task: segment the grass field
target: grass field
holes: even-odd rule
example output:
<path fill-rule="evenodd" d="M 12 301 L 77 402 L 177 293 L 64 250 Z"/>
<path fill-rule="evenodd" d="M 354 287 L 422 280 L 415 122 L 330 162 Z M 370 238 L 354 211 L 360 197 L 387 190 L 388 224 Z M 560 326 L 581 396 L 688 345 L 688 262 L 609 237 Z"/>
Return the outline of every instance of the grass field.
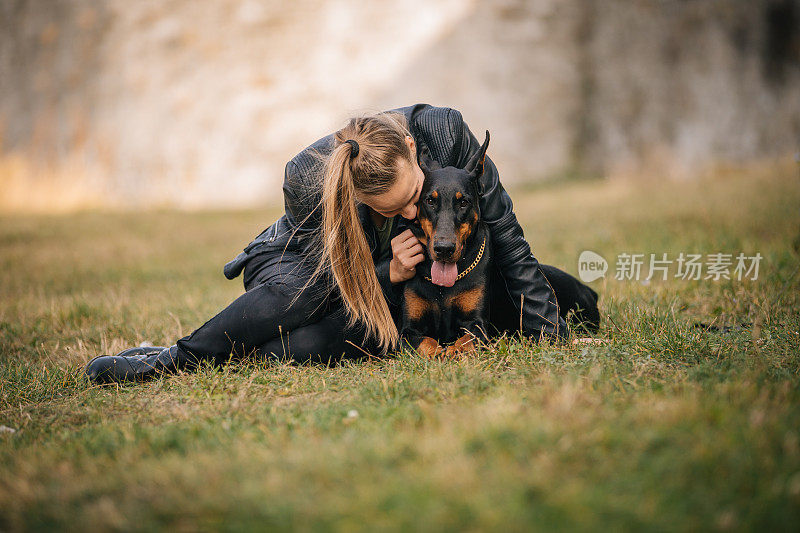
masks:
<path fill-rule="evenodd" d="M 722 170 L 686 183 L 591 181 L 546 185 L 513 191 L 516 210 L 538 259 L 576 273 L 579 251 L 593 249 L 612 263 L 605 279 L 591 283 L 601 294 L 604 346 L 541 345 L 505 338 L 472 357 L 435 363 L 412 356 L 335 367 L 244 364 L 157 379 L 147 384 L 97 388 L 83 380 L 80 367 L 91 357 L 146 342 L 168 345 L 188 333 L 241 292 L 241 282 L 224 280 L 221 266 L 278 215 L 277 211 L 118 214 L 89 212 L 65 216 L 2 216 L 0 225 L 0 423 L 7 428 L 0 435 L 0 530 L 282 529 L 355 530 L 747 529 L 797 530 L 800 526 L 800 295 L 797 246 L 800 229 L 800 182 L 796 165 Z M 621 253 L 729 253 L 762 254 L 758 280 L 686 280 L 673 278 L 646 283 L 614 280 L 614 258 Z M 691 326 L 696 320 L 721 325 L 749 324 L 724 334 Z"/>

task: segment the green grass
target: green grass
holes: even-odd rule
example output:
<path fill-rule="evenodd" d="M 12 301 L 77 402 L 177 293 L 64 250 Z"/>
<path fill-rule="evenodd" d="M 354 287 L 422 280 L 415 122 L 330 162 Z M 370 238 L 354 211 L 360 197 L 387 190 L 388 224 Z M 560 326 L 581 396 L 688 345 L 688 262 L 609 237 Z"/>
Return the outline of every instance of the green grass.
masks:
<path fill-rule="evenodd" d="M 601 293 L 604 346 L 538 345 L 504 337 L 478 354 L 453 361 L 428 361 L 406 354 L 396 359 L 323 367 L 249 363 L 156 379 L 148 384 L 99 388 L 88 385 L 80 369 L 89 358 L 144 342 L 171 344 L 241 293 L 241 282 L 224 280 L 221 266 L 277 215 L 277 211 L 118 214 L 89 212 L 65 216 L 2 216 L 0 226 L 0 424 L 17 430 L 0 434 L 0 529 L 278 529 L 361 530 L 742 529 L 796 529 L 800 519 L 800 279 L 796 246 L 800 224 L 800 184 L 796 168 L 778 166 L 716 173 L 688 183 L 580 181 L 512 192 L 518 214 L 538 259 L 576 273 L 578 253 L 591 248 L 613 262 L 617 253 L 762 253 L 761 272 L 757 281 L 615 281 L 611 275 L 591 285 Z M 723 334 L 691 327 L 694 321 L 755 325 Z"/>

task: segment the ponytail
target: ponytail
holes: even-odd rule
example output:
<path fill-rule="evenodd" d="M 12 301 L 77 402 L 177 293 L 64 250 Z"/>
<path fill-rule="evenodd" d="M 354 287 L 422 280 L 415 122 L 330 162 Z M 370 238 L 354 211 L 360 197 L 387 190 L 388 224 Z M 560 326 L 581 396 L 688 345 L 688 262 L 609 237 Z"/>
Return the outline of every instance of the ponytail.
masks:
<path fill-rule="evenodd" d="M 350 325 L 361 322 L 366 326 L 367 334 L 376 338 L 384 353 L 398 344 L 399 335 L 375 272 L 375 267 L 358 212 L 361 197 L 388 192 L 396 179 L 396 166 L 399 156 L 410 160 L 411 154 L 404 139 L 409 134 L 404 115 L 396 113 L 382 113 L 374 116 L 351 119 L 347 126 L 335 134 L 335 146 L 326 161 L 323 180 L 321 254 L 315 275 L 329 268 L 348 312 Z M 356 142 L 359 149 L 354 152 Z"/>

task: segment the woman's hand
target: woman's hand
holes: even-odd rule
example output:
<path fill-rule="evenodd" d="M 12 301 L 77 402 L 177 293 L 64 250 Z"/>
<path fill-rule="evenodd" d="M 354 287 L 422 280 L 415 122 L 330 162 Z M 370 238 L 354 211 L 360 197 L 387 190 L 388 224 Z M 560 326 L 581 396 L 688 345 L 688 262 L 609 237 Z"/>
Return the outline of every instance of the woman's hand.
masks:
<path fill-rule="evenodd" d="M 418 239 L 413 234 L 411 230 L 406 230 L 391 240 L 391 244 L 393 257 L 390 262 L 389 271 L 390 282 L 394 284 L 411 279 L 416 273 L 415 266 L 424 260 L 424 251 L 422 246 Z"/>

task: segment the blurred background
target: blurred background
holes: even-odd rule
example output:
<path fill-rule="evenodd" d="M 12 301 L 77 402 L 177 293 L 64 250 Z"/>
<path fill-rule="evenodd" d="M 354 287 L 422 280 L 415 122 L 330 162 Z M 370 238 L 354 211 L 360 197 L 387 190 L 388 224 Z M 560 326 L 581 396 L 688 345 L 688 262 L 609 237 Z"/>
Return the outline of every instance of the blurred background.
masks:
<path fill-rule="evenodd" d="M 281 183 L 285 162 L 316 139 L 340 127 L 351 113 L 387 109 L 422 102 L 459 109 L 474 132 L 492 131 L 491 153 L 505 183 L 516 186 L 539 180 L 569 179 L 578 176 L 690 179 L 709 167 L 794 157 L 800 145 L 800 0 L 497 0 L 407 0 L 400 2 L 341 0 L 252 0 L 188 1 L 0 0 L 0 207 L 7 211 L 61 211 L 102 206 L 205 208 L 279 204 L 282 200 Z"/>

